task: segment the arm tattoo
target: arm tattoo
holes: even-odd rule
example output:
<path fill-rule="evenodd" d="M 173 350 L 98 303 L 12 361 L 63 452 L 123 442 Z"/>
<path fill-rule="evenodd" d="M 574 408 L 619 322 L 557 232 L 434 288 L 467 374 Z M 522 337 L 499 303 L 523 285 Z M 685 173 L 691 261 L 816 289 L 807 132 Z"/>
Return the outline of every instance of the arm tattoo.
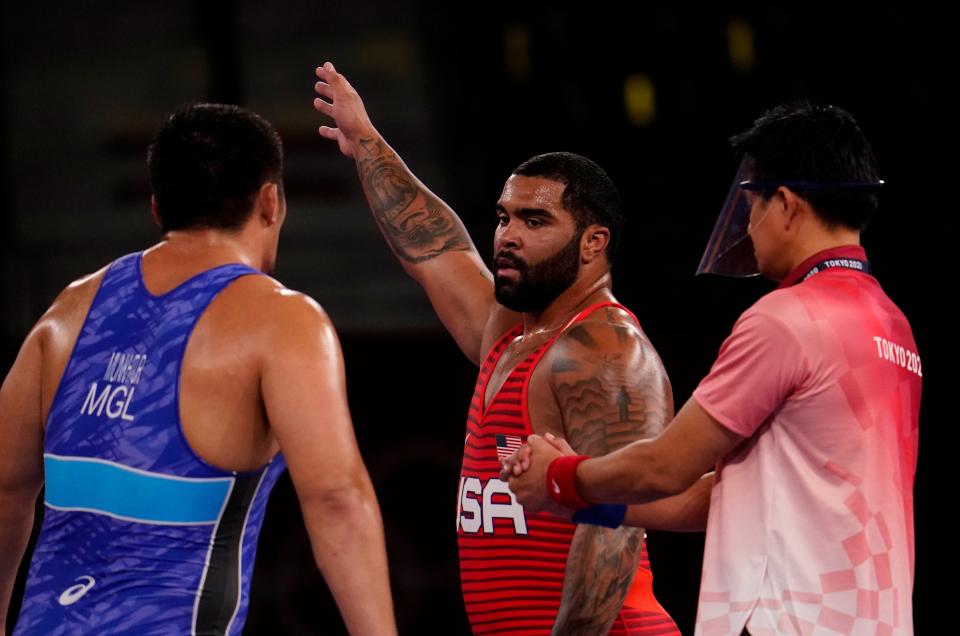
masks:
<path fill-rule="evenodd" d="M 636 331 L 609 313 L 603 325 L 583 323 L 569 330 L 571 346 L 558 350 L 559 357 L 553 361 L 551 382 L 562 416 L 565 435 L 577 452 L 592 455 L 603 455 L 639 439 L 656 436 L 672 415 L 672 398 L 665 372 L 649 343 Z M 643 535 L 643 529 L 621 528 L 614 530 L 582 525 L 577 528 L 566 566 L 561 607 L 553 630 L 555 634 L 599 634 L 608 632 L 626 597 L 637 567 Z"/>
<path fill-rule="evenodd" d="M 630 334 L 630 330 L 622 324 L 621 319 L 617 312 L 608 306 L 605 311 L 607 323 L 613 328 L 617 338 L 618 344 L 622 346 L 627 344 Z"/>
<path fill-rule="evenodd" d="M 572 635 L 576 634 L 593 635 L 607 633 L 621 608 L 628 592 L 637 568 L 643 534 L 643 529 L 623 528 L 613 530 L 592 526 L 581 525 L 577 528 L 567 560 L 561 605 L 553 629 L 554 634 Z"/>
<path fill-rule="evenodd" d="M 660 386 L 639 386 L 628 381 L 626 367 L 616 359 L 620 355 L 613 355 L 603 360 L 600 372 L 595 375 L 556 382 L 555 390 L 563 416 L 564 428 L 568 441 L 578 452 L 591 455 L 603 455 L 639 439 L 655 436 L 662 428 L 669 416 L 667 400 Z M 556 373 L 565 371 L 563 360 L 557 360 L 552 369 Z M 568 364 L 575 373 L 581 369 Z"/>
<path fill-rule="evenodd" d="M 474 249 L 460 221 L 448 207 L 419 184 L 400 159 L 381 139 L 360 139 L 357 166 L 360 180 L 376 221 L 391 248 L 399 258 L 415 265 L 449 251 L 464 251 Z"/>
<path fill-rule="evenodd" d="M 573 339 L 588 349 L 596 349 L 598 344 L 587 328 L 587 327 L 581 324 L 573 327 L 566 334 L 567 336 Z"/>
<path fill-rule="evenodd" d="M 634 440 L 656 436 L 672 416 L 672 396 L 662 367 L 646 341 L 635 347 L 623 342 L 630 335 L 621 335 L 622 326 L 611 325 L 616 336 L 617 346 L 602 347 L 590 333 L 587 325 L 578 325 L 567 333 L 579 346 L 554 360 L 551 369 L 554 392 L 562 415 L 564 432 L 569 442 L 578 452 L 591 455 L 602 455 L 622 447 Z"/>
<path fill-rule="evenodd" d="M 554 361 L 551 367 L 551 371 L 553 374 L 570 372 L 580 370 L 580 363 L 576 360 L 568 357 L 566 358 L 560 358 Z"/>

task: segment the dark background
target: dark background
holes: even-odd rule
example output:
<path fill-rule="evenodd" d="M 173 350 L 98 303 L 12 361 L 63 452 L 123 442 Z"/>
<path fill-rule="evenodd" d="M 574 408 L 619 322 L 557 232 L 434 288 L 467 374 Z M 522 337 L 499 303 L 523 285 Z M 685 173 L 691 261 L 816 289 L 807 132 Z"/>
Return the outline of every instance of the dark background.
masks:
<path fill-rule="evenodd" d="M 418 287 L 404 276 L 375 231 L 350 162 L 314 133 L 321 120 L 311 107 L 314 67 L 331 59 L 361 93 L 374 122 L 418 175 L 461 214 L 483 256 L 490 256 L 495 204 L 505 178 L 520 161 L 544 151 L 569 150 L 589 156 L 606 168 L 620 189 L 629 220 L 615 272 L 615 293 L 637 315 L 667 366 L 679 406 L 706 372 L 737 316 L 772 285 L 760 280 L 740 281 L 692 276 L 737 164 L 724 141 L 767 108 L 787 99 L 806 98 L 840 105 L 855 114 L 872 143 L 886 181 L 880 213 L 863 237 L 879 280 L 911 320 L 923 362 L 925 385 L 916 494 L 916 633 L 937 633 L 944 617 L 936 589 L 947 574 L 939 536 L 948 526 L 952 420 L 946 417 L 947 331 L 933 326 L 957 296 L 947 274 L 956 221 L 953 113 L 945 95 L 956 75 L 958 49 L 945 16 L 918 3 L 733 3 L 704 9 L 677 3 L 581 4 L 575 8 L 485 4 L 473 10 L 454 2 L 435 7 L 411 1 L 320 3 L 293 0 L 127 3 L 96 1 L 80 3 L 3 3 L 0 78 L 0 371 L 6 373 L 25 334 L 63 286 L 114 258 L 147 246 L 159 237 L 149 217 L 144 148 L 167 113 L 186 101 L 240 102 L 274 122 L 286 142 L 289 218 L 281 243 L 278 279 L 317 298 L 330 313 L 342 337 L 357 435 L 382 505 L 400 633 L 467 633 L 458 580 L 454 525 L 456 485 L 467 402 L 476 373 L 438 324 Z M 289 478 L 276 487 L 261 539 L 246 634 L 343 632 L 335 605 L 314 565 Z M 649 533 L 658 596 L 686 633 L 692 632 L 703 536 Z"/>

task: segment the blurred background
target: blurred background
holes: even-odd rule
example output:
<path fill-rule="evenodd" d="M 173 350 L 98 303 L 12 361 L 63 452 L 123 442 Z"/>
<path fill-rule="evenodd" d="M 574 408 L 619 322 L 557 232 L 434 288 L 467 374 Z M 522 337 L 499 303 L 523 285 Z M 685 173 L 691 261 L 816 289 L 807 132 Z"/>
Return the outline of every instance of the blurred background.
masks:
<path fill-rule="evenodd" d="M 25 334 L 64 285 L 117 257 L 143 248 L 160 238 L 149 213 L 145 149 L 168 112 L 191 100 L 230 102 L 250 107 L 274 123 L 286 143 L 289 215 L 281 242 L 278 279 L 317 298 L 331 314 L 343 342 L 355 428 L 383 510 L 400 633 L 467 634 L 468 630 L 460 594 L 455 533 L 455 500 L 466 410 L 477 372 L 439 325 L 424 297 L 393 260 L 370 217 L 351 162 L 314 131 L 324 121 L 312 108 L 314 68 L 329 59 L 353 82 L 378 128 L 418 176 L 461 215 L 483 256 L 490 257 L 496 203 L 506 176 L 524 159 L 545 151 L 568 150 L 589 156 L 605 167 L 620 190 L 629 220 L 614 273 L 616 295 L 635 312 L 664 361 L 680 406 L 706 372 L 738 315 L 773 284 L 692 276 L 737 165 L 725 142 L 767 108 L 797 97 L 837 104 L 855 114 L 873 145 L 885 180 L 880 213 L 863 237 L 879 281 L 910 318 L 923 361 L 925 384 L 916 497 L 915 623 L 918 634 L 940 633 L 946 609 L 936 591 L 946 577 L 945 539 L 949 524 L 953 418 L 946 419 L 947 337 L 933 326 L 957 291 L 947 279 L 956 226 L 954 125 L 945 99 L 960 57 L 945 17 L 916 2 L 826 3 L 731 2 L 699 8 L 683 3 L 582 4 L 575 7 L 356 0 L 334 3 L 289 0 L 117 2 L 91 0 L 81 3 L 3 3 L 0 79 L 0 372 L 6 373 Z M 275 490 L 260 543 L 246 634 L 344 633 L 334 602 L 314 565 L 291 483 L 285 477 Z M 685 633 L 692 633 L 703 536 L 649 533 L 657 595 Z"/>

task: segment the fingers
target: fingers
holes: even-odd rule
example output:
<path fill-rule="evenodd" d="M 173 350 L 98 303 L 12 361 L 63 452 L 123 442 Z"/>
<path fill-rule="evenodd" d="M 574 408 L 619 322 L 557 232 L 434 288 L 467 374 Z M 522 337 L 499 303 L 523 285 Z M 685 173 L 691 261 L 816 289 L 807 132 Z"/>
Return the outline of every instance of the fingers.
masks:
<path fill-rule="evenodd" d="M 565 455 L 573 455 L 577 453 L 574 450 L 564 438 L 557 437 L 551 433 L 546 433 L 543 438 L 555 449 Z"/>
<path fill-rule="evenodd" d="M 321 113 L 330 117 L 332 117 L 333 113 L 333 105 L 319 98 L 315 98 L 313 101 L 314 108 Z"/>
<path fill-rule="evenodd" d="M 530 459 L 532 452 L 532 448 L 527 444 L 523 444 L 511 457 L 511 474 L 514 476 L 520 476 L 530 468 Z"/>
<path fill-rule="evenodd" d="M 501 479 L 506 480 L 511 477 L 518 477 L 522 475 L 530 469 L 533 450 L 532 444 L 543 444 L 543 439 L 535 434 L 528 437 L 528 443 L 523 445 L 518 449 L 509 457 L 503 460 L 501 464 Z"/>
<path fill-rule="evenodd" d="M 529 469 L 533 450 L 529 445 L 524 445 L 516 451 L 517 457 L 517 463 L 514 469 L 514 474 L 518 476 Z"/>
<path fill-rule="evenodd" d="M 516 453 L 514 453 L 507 457 L 502 459 L 501 464 L 500 479 L 504 481 L 509 479 L 513 472 L 513 465 L 515 461 Z"/>
<path fill-rule="evenodd" d="M 331 62 L 325 62 L 324 65 L 315 69 L 316 76 L 323 81 L 329 83 L 342 80 L 342 76 L 338 74 L 334 66 Z"/>
<path fill-rule="evenodd" d="M 326 62 L 321 66 L 316 68 L 315 73 L 318 77 L 326 81 L 336 73 L 336 70 L 331 62 Z"/>
<path fill-rule="evenodd" d="M 532 434 L 528 436 L 526 445 L 530 447 L 532 451 L 542 452 L 550 447 L 550 444 L 541 436 L 537 434 Z"/>
<path fill-rule="evenodd" d="M 320 126 L 318 129 L 319 134 L 324 138 L 336 141 L 338 140 L 338 129 L 326 126 Z"/>
<path fill-rule="evenodd" d="M 330 100 L 334 100 L 334 91 L 332 87 L 328 83 L 321 81 L 317 81 L 315 84 L 315 92 L 320 95 L 329 99 Z"/>
<path fill-rule="evenodd" d="M 502 460 L 501 467 L 500 478 L 505 481 L 512 477 L 518 477 L 528 470 L 530 465 L 530 457 L 532 451 L 528 445 L 523 445 L 510 456 Z"/>

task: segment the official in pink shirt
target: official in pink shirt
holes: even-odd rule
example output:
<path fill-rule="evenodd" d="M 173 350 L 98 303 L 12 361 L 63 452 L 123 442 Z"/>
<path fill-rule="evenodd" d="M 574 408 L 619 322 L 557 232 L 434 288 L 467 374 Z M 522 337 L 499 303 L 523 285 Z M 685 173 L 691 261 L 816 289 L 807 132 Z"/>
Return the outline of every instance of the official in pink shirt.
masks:
<path fill-rule="evenodd" d="M 760 273 L 781 283 L 740 316 L 708 375 L 662 434 L 597 459 L 574 455 L 561 440 L 534 437 L 503 466 L 518 500 L 529 509 L 576 510 L 575 521 L 666 529 L 707 529 L 696 634 L 911 635 L 914 551 L 913 502 L 922 366 L 908 321 L 872 275 L 859 235 L 876 210 L 880 182 L 872 149 L 852 116 L 838 108 L 799 104 L 781 105 L 759 117 L 752 128 L 731 140 L 743 160 L 698 271 L 740 276 Z"/>

